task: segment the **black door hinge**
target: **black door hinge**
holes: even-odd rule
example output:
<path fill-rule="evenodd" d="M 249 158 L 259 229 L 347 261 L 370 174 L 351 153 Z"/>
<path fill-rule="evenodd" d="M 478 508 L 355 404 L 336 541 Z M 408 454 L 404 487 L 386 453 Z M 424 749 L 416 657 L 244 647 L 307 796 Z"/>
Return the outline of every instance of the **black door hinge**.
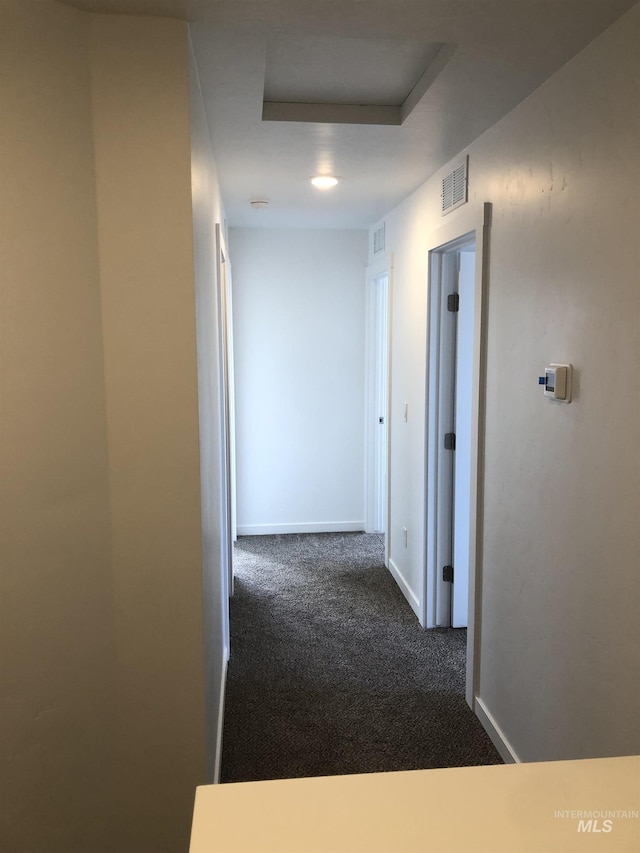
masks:
<path fill-rule="evenodd" d="M 456 450 L 456 434 L 452 432 L 450 433 L 446 433 L 444 437 L 444 449 L 449 450 Z"/>
<path fill-rule="evenodd" d="M 444 582 L 448 582 L 452 583 L 454 576 L 454 569 L 452 565 L 448 565 L 443 567 L 442 574 L 442 578 Z"/>
<path fill-rule="evenodd" d="M 454 313 L 459 311 L 459 293 L 455 292 L 448 295 L 447 300 L 447 308 L 448 312 Z"/>

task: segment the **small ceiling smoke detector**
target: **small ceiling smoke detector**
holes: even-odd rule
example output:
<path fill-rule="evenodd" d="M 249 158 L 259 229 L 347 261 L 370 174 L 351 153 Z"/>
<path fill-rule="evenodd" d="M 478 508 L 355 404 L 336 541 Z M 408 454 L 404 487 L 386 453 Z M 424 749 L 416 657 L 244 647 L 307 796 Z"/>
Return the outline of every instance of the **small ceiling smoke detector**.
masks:
<path fill-rule="evenodd" d="M 325 190 L 335 187 L 338 183 L 338 178 L 333 176 L 323 175 L 321 176 L 316 176 L 311 178 L 311 182 L 314 187 Z"/>
<path fill-rule="evenodd" d="M 252 200 L 250 203 L 250 207 L 254 209 L 262 209 L 267 207 L 269 203 L 267 200 Z"/>

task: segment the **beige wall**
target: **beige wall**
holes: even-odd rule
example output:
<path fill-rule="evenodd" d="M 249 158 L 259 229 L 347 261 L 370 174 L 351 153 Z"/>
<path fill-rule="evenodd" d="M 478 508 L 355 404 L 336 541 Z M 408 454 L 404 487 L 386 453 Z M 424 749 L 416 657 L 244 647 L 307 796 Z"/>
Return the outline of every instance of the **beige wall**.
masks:
<path fill-rule="evenodd" d="M 603 756 L 640 752 L 640 577 L 640 527 L 637 520 L 640 503 L 640 389 L 638 224 L 640 220 L 639 72 L 640 6 L 636 7 L 478 145 L 478 155 L 487 165 L 484 179 L 474 192 L 494 201 L 489 317 L 484 570 L 480 694 L 523 760 Z M 551 361 L 574 363 L 577 395 L 570 406 L 555 405 L 542 398 L 535 382 L 540 367 Z M 506 366 L 502 381 L 514 390 L 514 400 L 505 411 L 497 371 Z"/>
<path fill-rule="evenodd" d="M 186 847 L 194 786 L 205 777 L 205 741 L 197 375 L 190 173 L 191 169 L 187 27 L 180 22 L 105 16 L 92 21 L 92 74 L 102 318 L 104 345 L 111 505 L 118 707 L 117 734 L 119 814 L 126 822 L 123 836 L 132 848 L 172 851 Z"/>
<path fill-rule="evenodd" d="M 2 827 L 0 847 L 8 851 L 106 851 L 112 819 L 114 720 L 114 644 L 110 550 L 104 380 L 100 311 L 87 18 L 53 3 L 3 2 L 0 12 L 0 55 L 2 88 L 0 169 L 2 333 L 0 418 L 2 558 L 0 607 L 2 706 L 0 719 Z"/>
<path fill-rule="evenodd" d="M 179 22 L 88 16 L 52 2 L 9 2 L 1 8 L 3 80 L 2 161 L 2 487 L 3 520 L 2 673 L 2 848 L 14 851 L 174 851 L 187 849 L 195 785 L 207 780 L 206 770 L 200 482 L 187 27 Z M 221 659 L 222 649 L 213 647 L 208 657 Z"/>
<path fill-rule="evenodd" d="M 416 595 L 421 596 L 424 539 L 415 535 L 407 552 L 401 545 L 400 528 L 419 529 L 424 517 L 424 441 L 427 292 L 427 247 L 438 245 L 438 229 L 458 222 L 464 234 L 470 218 L 481 221 L 482 202 L 493 203 L 488 304 L 488 343 L 484 545 L 479 696 L 517 755 L 525 761 L 613 755 L 640 751 L 639 623 L 640 499 L 639 290 L 638 223 L 640 219 L 638 121 L 638 49 L 640 10 L 638 5 L 503 120 L 469 147 L 470 204 L 442 219 L 439 213 L 441 171 L 386 217 L 388 249 L 395 253 L 393 321 L 396 342 L 392 355 L 391 552 Z M 544 398 L 536 381 L 546 363 L 573 362 L 576 372 L 576 394 L 570 406 L 554 404 Z M 414 415 L 406 425 L 400 417 L 405 400 Z"/>

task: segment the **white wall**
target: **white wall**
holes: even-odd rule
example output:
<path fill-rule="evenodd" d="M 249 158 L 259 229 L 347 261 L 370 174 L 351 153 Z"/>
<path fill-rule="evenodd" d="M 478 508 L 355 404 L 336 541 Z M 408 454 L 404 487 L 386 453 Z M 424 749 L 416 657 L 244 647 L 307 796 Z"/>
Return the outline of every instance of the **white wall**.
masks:
<path fill-rule="evenodd" d="M 638 655 L 640 455 L 638 228 L 639 217 L 638 50 L 640 7 L 636 7 L 470 148 L 470 204 L 442 219 L 439 215 L 439 182 L 447 166 L 386 217 L 388 248 L 395 253 L 393 318 L 391 552 L 416 596 L 421 594 L 424 541 L 420 533 L 424 511 L 424 416 L 427 248 L 438 244 L 438 229 L 457 221 L 463 234 L 487 201 L 493 204 L 489 282 L 483 558 L 479 696 L 519 758 L 532 761 L 640 752 Z M 536 377 L 550 361 L 574 363 L 577 389 L 571 405 L 553 404 L 542 396 Z M 402 550 L 400 530 L 404 524 L 410 530 L 410 548 Z M 400 408 L 406 400 L 413 415 L 403 425 Z"/>
<path fill-rule="evenodd" d="M 364 529 L 364 366 L 365 278 L 367 235 L 364 231 L 331 231 L 232 229 L 230 235 L 233 265 L 234 331 L 236 378 L 238 529 L 239 534 L 278 533 Z"/>
<path fill-rule="evenodd" d="M 221 461 L 222 435 L 220 400 L 220 379 L 221 371 L 218 328 L 220 307 L 217 296 L 216 243 L 215 224 L 225 221 L 217 174 L 193 50 L 190 52 L 190 79 L 193 223 L 196 306 L 200 451 L 201 513 L 203 577 L 203 594 L 207 752 L 207 781 L 212 782 L 217 775 L 220 759 L 226 658 L 228 599 L 223 578 L 228 569 L 222 515 L 224 483 Z"/>

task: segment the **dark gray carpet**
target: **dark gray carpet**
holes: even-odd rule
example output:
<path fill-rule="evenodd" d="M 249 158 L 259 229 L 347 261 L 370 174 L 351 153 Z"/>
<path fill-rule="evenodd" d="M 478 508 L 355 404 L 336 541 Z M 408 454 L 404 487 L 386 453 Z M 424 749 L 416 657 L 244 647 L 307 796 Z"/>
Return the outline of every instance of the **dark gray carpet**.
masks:
<path fill-rule="evenodd" d="M 464 700 L 466 630 L 454 629 L 422 630 L 383 562 L 383 537 L 364 534 L 312 534 L 240 538 L 235 550 L 236 584 L 231 606 L 231 650 L 226 697 L 221 780 L 225 782 L 500 763 L 501 759 Z"/>

